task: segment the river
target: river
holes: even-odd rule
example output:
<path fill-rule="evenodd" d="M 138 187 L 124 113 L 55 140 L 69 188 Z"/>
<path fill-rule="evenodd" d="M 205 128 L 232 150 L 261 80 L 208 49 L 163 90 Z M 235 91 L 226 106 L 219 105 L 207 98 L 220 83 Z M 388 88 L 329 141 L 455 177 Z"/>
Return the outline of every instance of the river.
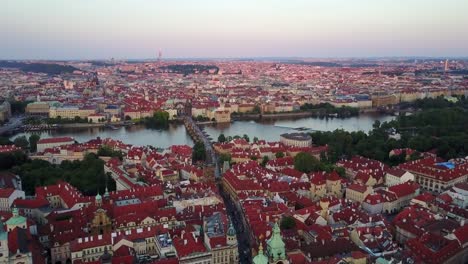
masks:
<path fill-rule="evenodd" d="M 377 120 L 383 122 L 392 120 L 394 116 L 384 116 L 376 114 L 361 114 L 360 116 L 343 119 L 339 118 L 333 118 L 323 119 L 310 117 L 291 120 L 249 121 L 236 121 L 230 124 L 205 125 L 203 128 L 212 139 L 216 140 L 219 134 L 223 133 L 227 136 L 241 135 L 246 134 L 251 138 L 256 137 L 270 141 L 278 141 L 280 134 L 291 132 L 297 132 L 296 128 L 305 128 L 313 130 L 328 131 L 332 131 L 336 129 L 343 129 L 349 131 L 356 131 L 360 130 L 367 132 L 372 129 L 373 123 Z M 74 138 L 79 142 L 83 142 L 97 137 L 117 139 L 129 144 L 138 145 L 151 145 L 157 147 L 165 148 L 171 145 L 185 144 L 193 146 L 193 142 L 187 133 L 183 125 L 171 124 L 167 130 L 162 130 L 148 129 L 141 125 L 129 127 L 120 127 L 116 129 L 106 128 L 73 128 L 61 129 L 50 131 L 44 131 L 40 133 L 41 138 L 65 136 L 69 136 Z M 12 139 L 24 135 L 28 137 L 32 134 L 38 132 L 25 132 L 13 136 Z"/>

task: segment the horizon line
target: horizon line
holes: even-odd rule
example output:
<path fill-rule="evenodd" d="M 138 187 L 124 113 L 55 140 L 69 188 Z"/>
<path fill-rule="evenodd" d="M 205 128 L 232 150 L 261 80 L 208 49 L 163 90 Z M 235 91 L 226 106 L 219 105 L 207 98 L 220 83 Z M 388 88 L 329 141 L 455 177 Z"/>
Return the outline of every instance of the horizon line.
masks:
<path fill-rule="evenodd" d="M 337 56 L 328 57 L 294 56 L 256 56 L 248 57 L 250 56 L 242 57 L 243 56 L 235 57 L 173 57 L 161 58 L 161 61 L 170 60 L 168 61 L 177 60 L 246 60 L 306 60 L 324 60 L 363 59 L 367 60 L 384 59 L 464 59 L 468 59 L 468 55 L 450 56 L 419 56 L 415 55 L 405 56 L 400 56 L 397 55 L 393 56 Z M 58 62 L 71 61 L 108 61 L 112 60 L 121 61 L 158 61 L 158 58 L 88 58 L 80 58 L 82 59 L 74 58 L 50 59 L 39 58 L 41 59 L 11 58 L 0 58 L 0 61 L 54 61 Z"/>

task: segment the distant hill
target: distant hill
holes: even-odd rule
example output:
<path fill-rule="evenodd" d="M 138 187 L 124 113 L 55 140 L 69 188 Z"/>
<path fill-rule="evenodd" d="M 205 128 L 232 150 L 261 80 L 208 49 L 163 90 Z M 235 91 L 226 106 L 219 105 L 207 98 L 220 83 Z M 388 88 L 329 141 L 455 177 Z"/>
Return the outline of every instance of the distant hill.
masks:
<path fill-rule="evenodd" d="M 217 74 L 219 70 L 218 66 L 212 65 L 205 65 L 185 64 L 173 64 L 175 65 L 171 65 L 160 67 L 159 69 L 166 71 L 187 75 L 190 74 L 204 73 L 208 73 L 211 71 L 215 74 Z"/>
<path fill-rule="evenodd" d="M 52 75 L 67 73 L 71 73 L 74 71 L 79 69 L 69 65 L 62 65 L 50 63 L 29 63 L 13 61 L 0 61 L 0 68 L 15 68 L 25 72 L 44 73 Z"/>

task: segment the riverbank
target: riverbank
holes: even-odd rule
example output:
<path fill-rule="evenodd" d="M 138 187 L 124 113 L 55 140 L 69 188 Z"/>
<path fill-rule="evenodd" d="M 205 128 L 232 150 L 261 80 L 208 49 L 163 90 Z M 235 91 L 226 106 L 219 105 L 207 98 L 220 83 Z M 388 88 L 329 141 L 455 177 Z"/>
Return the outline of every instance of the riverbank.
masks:
<path fill-rule="evenodd" d="M 125 126 L 134 125 L 134 122 L 130 123 L 122 121 L 117 122 L 99 123 L 77 123 L 63 124 L 59 126 L 62 128 L 92 128 L 97 127 L 116 126 Z"/>
<path fill-rule="evenodd" d="M 233 122 L 234 121 L 240 121 L 259 120 L 263 120 L 261 119 L 270 120 L 280 119 L 299 118 L 312 117 L 314 113 L 308 112 L 293 112 L 291 113 L 285 113 L 265 114 L 250 114 L 236 115 L 232 117 Z"/>

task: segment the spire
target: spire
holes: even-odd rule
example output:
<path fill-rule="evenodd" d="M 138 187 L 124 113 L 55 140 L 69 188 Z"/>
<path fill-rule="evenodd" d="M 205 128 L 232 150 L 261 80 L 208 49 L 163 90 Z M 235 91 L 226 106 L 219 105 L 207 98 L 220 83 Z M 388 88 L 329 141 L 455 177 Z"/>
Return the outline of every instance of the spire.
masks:
<path fill-rule="evenodd" d="M 106 185 L 104 196 L 103 194 L 104 198 L 106 198 L 106 199 L 110 197 L 110 195 L 107 187 Z"/>
<path fill-rule="evenodd" d="M 105 189 L 104 198 L 109 198 L 110 195 L 108 191 L 108 176 L 109 175 L 105 174 Z"/>
<path fill-rule="evenodd" d="M 227 230 L 227 235 L 232 236 L 236 236 L 236 231 L 232 223 L 232 220 L 229 225 L 228 232 Z"/>
<path fill-rule="evenodd" d="M 258 253 L 253 259 L 253 263 L 256 264 L 268 264 L 268 258 L 264 255 L 262 241 L 260 241 Z"/>
<path fill-rule="evenodd" d="M 12 209 L 12 213 L 13 217 L 18 217 L 19 216 L 19 212 L 17 207 L 15 207 Z"/>
<path fill-rule="evenodd" d="M 281 236 L 281 231 L 277 221 L 276 221 L 272 230 L 274 232 L 273 233 L 270 238 L 267 242 L 268 248 L 268 256 L 274 260 L 275 261 L 281 260 L 285 260 L 286 259 L 285 248 L 285 244 Z"/>
<path fill-rule="evenodd" d="M 102 196 L 98 193 L 95 198 L 96 205 L 100 207 L 102 204 Z"/>
<path fill-rule="evenodd" d="M 273 229 L 273 233 L 276 235 L 280 235 L 280 228 L 278 224 L 278 221 L 276 221 L 274 226 Z"/>

